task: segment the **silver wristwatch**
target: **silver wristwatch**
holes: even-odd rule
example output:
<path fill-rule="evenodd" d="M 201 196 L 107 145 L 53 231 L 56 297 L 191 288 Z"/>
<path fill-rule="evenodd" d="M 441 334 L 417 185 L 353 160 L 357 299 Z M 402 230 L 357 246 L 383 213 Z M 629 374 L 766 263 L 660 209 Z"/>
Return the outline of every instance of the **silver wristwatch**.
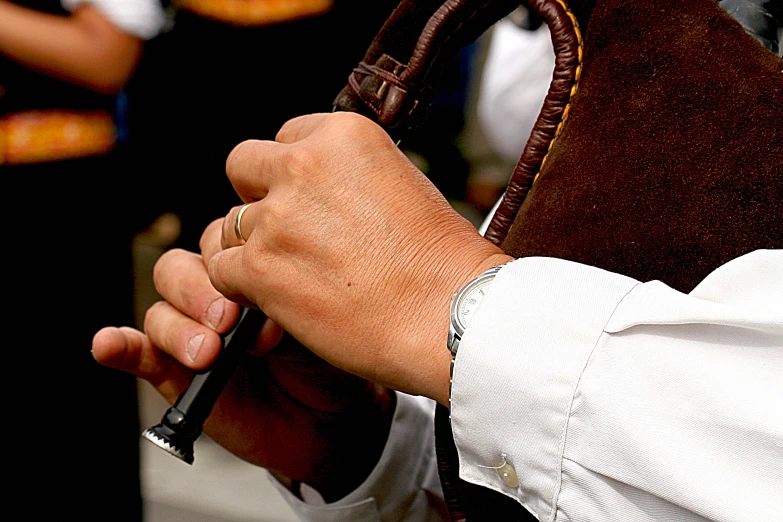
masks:
<path fill-rule="evenodd" d="M 447 345 L 453 357 L 456 355 L 461 338 L 470 320 L 481 303 L 489 286 L 497 273 L 504 265 L 497 265 L 471 280 L 461 287 L 451 298 L 450 311 L 450 325 Z"/>

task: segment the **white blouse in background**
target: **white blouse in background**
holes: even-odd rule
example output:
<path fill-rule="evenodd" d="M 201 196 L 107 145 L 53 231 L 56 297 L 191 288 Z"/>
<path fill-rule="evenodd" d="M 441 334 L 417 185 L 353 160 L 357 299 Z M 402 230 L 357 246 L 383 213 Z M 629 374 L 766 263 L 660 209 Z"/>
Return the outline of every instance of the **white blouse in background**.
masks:
<path fill-rule="evenodd" d="M 92 4 L 110 21 L 119 28 L 126 32 L 144 40 L 150 39 L 157 35 L 164 25 L 165 21 L 164 11 L 159 0 L 61 0 L 61 4 L 67 11 L 72 11 L 82 4 Z"/>

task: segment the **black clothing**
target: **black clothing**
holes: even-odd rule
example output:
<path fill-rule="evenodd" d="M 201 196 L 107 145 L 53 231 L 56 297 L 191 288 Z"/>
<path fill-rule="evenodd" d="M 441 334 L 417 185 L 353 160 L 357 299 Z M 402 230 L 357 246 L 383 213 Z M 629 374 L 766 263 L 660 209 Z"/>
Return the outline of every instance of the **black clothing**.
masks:
<path fill-rule="evenodd" d="M 183 219 L 183 231 L 177 246 L 197 251 L 200 234 L 212 220 L 225 216 L 232 206 L 242 204 L 225 175 L 225 162 L 233 147 L 247 139 L 272 139 L 285 121 L 302 114 L 331 111 L 334 98 L 397 2 L 388 0 L 368 2 L 356 0 L 336 0 L 333 8 L 326 14 L 284 23 L 260 26 L 240 26 L 204 17 L 183 9 L 177 10 L 172 29 L 150 42 L 130 89 L 130 147 L 139 162 L 137 170 L 147 175 L 148 187 L 157 194 L 153 215 L 172 210 Z"/>
<path fill-rule="evenodd" d="M 8 225 L 6 237 L 6 292 L 11 319 L 6 346 L 11 362 L 5 367 L 17 374 L 6 418 L 19 452 L 8 475 L 22 496 L 9 498 L 12 506 L 23 500 L 24 517 L 39 520 L 57 520 L 70 516 L 82 521 L 140 521 L 142 508 L 139 468 L 139 426 L 135 377 L 97 364 L 91 354 L 92 337 L 103 325 L 133 325 L 132 255 L 131 251 L 133 224 L 125 202 L 127 176 L 123 175 L 119 149 L 97 155 L 11 164 L 0 161 L 3 183 L 3 222 Z M 0 55 L 0 122 L 22 112 L 56 110 L 58 115 L 74 111 L 105 112 L 111 117 L 115 99 L 41 74 Z M 19 4 L 55 15 L 66 15 L 58 0 L 15 0 Z M 31 502 L 25 492 L 36 491 L 37 502 Z"/>

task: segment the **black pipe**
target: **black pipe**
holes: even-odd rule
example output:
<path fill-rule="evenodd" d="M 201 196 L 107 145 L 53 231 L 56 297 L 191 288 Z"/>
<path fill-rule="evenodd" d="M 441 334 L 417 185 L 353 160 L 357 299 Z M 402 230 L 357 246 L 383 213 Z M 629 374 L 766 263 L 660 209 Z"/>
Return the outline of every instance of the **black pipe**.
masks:
<path fill-rule="evenodd" d="M 189 387 L 165 413 L 160 424 L 146 430 L 141 435 L 146 439 L 187 463 L 192 464 L 194 460 L 194 443 L 202 433 L 203 425 L 242 357 L 250 347 L 254 346 L 266 317 L 264 313 L 256 309 L 243 308 L 237 322 L 229 332 L 223 336 L 223 346 L 217 359 L 204 371 L 197 373 Z"/>

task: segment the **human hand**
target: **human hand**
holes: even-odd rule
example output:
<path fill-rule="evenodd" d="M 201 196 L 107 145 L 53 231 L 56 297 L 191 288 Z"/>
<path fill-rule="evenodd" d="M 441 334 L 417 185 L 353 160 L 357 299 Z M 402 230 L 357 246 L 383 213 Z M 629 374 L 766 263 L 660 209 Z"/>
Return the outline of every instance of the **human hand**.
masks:
<path fill-rule="evenodd" d="M 337 113 L 302 116 L 285 123 L 274 141 L 246 141 L 234 148 L 227 161 L 227 173 L 237 192 L 249 205 L 242 216 L 241 231 L 247 243 L 242 245 L 234 230 L 240 206 L 233 209 L 222 224 L 222 250 L 206 258 L 212 283 L 220 292 L 235 301 L 258 307 L 311 350 L 339 368 L 400 391 L 424 395 L 447 405 L 450 356 L 446 348 L 449 298 L 460 285 L 492 266 L 512 259 L 479 235 L 473 225 L 457 213 L 422 173 L 413 166 L 378 125 L 355 113 Z"/>
<path fill-rule="evenodd" d="M 313 485 L 328 501 L 340 498 L 360 484 L 372 469 L 383 448 L 394 408 L 394 398 L 391 392 L 330 366 L 288 336 L 274 323 L 266 321 L 256 344 L 239 365 L 204 425 L 204 433 L 239 457 L 268 469 L 285 484 L 295 479 Z M 93 354 L 98 363 L 131 373 L 148 381 L 172 404 L 188 388 L 194 372 L 209 367 L 222 348 L 219 334 L 227 332 L 239 316 L 239 305 L 225 299 L 211 285 L 201 256 L 182 250 L 169 250 L 155 264 L 154 279 L 157 290 L 164 299 L 151 307 L 146 314 L 143 333 L 131 328 L 104 328 L 94 336 Z M 201 246 L 209 257 L 219 248 L 219 235 L 212 234 L 213 242 L 206 235 Z"/>

